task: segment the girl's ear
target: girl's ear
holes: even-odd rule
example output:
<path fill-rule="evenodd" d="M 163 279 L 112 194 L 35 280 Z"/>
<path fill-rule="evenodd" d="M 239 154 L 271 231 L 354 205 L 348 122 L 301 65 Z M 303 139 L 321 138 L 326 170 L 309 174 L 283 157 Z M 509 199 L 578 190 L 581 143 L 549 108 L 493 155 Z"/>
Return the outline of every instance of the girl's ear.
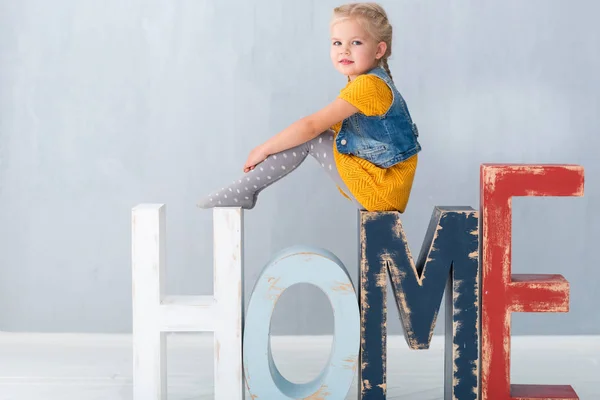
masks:
<path fill-rule="evenodd" d="M 383 41 L 381 42 L 379 42 L 377 46 L 376 59 L 381 59 L 385 54 L 387 50 L 387 44 Z"/>

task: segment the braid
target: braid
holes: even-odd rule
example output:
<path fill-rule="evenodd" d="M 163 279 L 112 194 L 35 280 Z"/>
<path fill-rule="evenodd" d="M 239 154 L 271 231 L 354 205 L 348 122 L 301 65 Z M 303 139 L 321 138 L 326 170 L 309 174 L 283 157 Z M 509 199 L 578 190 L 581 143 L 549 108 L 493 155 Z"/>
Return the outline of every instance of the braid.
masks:
<path fill-rule="evenodd" d="M 382 66 L 389 76 L 393 83 L 393 78 L 391 73 L 390 70 L 388 63 L 388 57 L 384 57 L 381 62 Z"/>

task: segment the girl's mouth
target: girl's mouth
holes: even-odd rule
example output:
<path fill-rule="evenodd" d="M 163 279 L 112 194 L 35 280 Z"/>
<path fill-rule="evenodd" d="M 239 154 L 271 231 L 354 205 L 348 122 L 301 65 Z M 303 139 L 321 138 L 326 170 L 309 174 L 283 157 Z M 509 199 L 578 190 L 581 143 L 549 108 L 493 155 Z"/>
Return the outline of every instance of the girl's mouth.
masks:
<path fill-rule="evenodd" d="M 344 65 L 348 65 L 353 63 L 354 62 L 346 59 L 344 59 L 339 62 Z"/>

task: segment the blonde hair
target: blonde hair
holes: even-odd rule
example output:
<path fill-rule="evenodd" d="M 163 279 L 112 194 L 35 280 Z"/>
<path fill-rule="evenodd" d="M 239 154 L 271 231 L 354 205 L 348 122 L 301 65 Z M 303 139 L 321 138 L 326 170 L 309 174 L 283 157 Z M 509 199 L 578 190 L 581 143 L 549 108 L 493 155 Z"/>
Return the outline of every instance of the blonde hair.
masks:
<path fill-rule="evenodd" d="M 393 80 L 388 63 L 388 59 L 392 53 L 392 36 L 393 30 L 385 11 L 378 3 L 350 3 L 334 8 L 331 25 L 344 20 L 355 18 L 375 41 L 380 42 L 382 41 L 386 43 L 387 49 L 379 63 Z"/>

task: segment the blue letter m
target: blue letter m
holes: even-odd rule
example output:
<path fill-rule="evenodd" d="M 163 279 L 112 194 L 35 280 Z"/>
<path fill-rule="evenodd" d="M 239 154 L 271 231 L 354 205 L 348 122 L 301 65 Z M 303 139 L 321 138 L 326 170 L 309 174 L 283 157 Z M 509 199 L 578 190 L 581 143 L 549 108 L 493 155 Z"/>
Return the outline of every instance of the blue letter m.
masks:
<path fill-rule="evenodd" d="M 360 272 L 359 293 L 361 312 L 361 338 L 359 384 L 359 398 L 365 400 L 381 400 L 386 398 L 386 368 L 387 278 L 389 273 L 392 289 L 404 329 L 405 339 L 411 349 L 427 349 L 430 344 L 437 316 L 446 286 L 445 369 L 445 399 L 473 400 L 478 398 L 479 343 L 479 279 L 478 250 L 479 246 L 478 213 L 470 207 L 435 207 L 416 265 L 412 257 L 400 218 L 401 214 L 396 212 L 361 212 L 360 235 Z"/>

